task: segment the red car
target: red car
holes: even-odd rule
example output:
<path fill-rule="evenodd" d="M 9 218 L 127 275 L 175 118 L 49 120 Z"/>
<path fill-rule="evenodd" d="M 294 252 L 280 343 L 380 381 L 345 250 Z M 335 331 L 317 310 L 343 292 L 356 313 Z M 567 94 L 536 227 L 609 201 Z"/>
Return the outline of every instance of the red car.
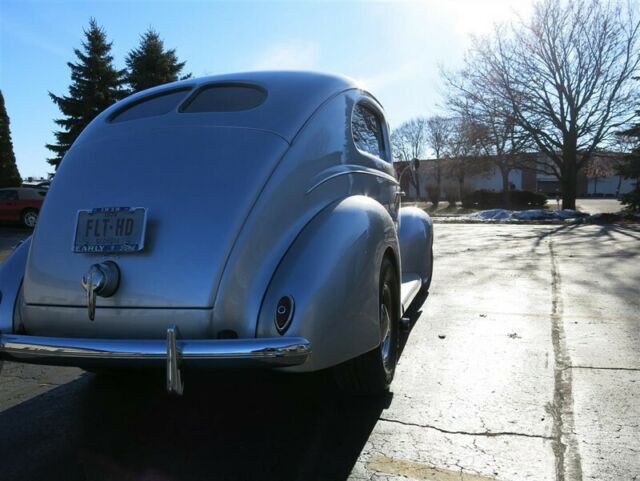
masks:
<path fill-rule="evenodd" d="M 0 221 L 19 221 L 25 226 L 31 228 L 35 227 L 47 190 L 45 189 L 26 187 L 17 187 L 15 188 L 4 188 L 0 189 Z"/>

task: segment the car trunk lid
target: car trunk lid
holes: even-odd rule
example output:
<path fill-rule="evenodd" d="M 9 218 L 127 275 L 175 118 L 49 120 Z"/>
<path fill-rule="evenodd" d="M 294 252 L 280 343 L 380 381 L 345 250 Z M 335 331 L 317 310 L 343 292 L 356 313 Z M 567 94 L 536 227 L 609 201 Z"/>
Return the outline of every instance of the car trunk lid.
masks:
<path fill-rule="evenodd" d="M 74 146 L 65 158 L 48 195 L 35 232 L 26 268 L 24 283 L 24 300 L 27 305 L 81 307 L 87 304 L 86 294 L 81 285 L 82 278 L 91 265 L 109 260 L 116 262 L 121 272 L 120 286 L 112 297 L 98 297 L 96 308 L 211 308 L 225 263 L 244 221 L 268 178 L 289 145 L 282 138 L 269 132 L 252 129 L 196 126 L 141 129 L 133 135 L 122 131 Z M 108 255 L 93 253 L 73 253 L 73 244 L 78 210 L 106 207 L 143 207 L 147 209 L 145 248 L 139 252 Z"/>

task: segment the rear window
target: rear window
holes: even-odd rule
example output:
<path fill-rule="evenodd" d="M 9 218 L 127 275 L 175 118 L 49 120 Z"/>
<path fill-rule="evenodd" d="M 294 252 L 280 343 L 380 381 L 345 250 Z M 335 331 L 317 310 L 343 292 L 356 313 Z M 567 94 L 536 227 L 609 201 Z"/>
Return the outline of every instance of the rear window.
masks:
<path fill-rule="evenodd" d="M 259 87 L 250 85 L 228 84 L 219 84 L 206 87 L 200 90 L 181 108 L 181 112 L 190 113 L 215 112 L 233 112 L 247 110 L 255 108 L 262 104 L 266 100 L 267 92 L 263 89 Z"/>
<path fill-rule="evenodd" d="M 126 121 L 165 114 L 177 108 L 178 104 L 184 99 L 190 89 L 181 89 L 162 93 L 141 99 L 140 101 L 130 104 L 119 111 L 111 118 L 111 122 L 119 122 Z"/>

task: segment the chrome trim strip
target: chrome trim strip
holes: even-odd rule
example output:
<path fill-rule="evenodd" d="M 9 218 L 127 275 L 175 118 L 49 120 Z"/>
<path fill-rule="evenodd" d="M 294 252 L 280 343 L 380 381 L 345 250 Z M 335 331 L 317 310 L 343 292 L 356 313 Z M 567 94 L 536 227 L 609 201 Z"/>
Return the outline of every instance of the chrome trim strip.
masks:
<path fill-rule="evenodd" d="M 138 361 L 167 361 L 168 339 L 146 340 L 93 339 L 43 337 L 26 335 L 0 334 L 0 357 L 19 359 L 26 362 L 51 361 L 51 364 L 68 359 L 80 361 L 85 360 L 109 361 L 116 360 L 130 361 L 134 364 Z M 211 361 L 224 360 L 255 361 L 282 366 L 289 365 L 296 365 L 304 363 L 311 352 L 310 342 L 303 338 L 273 338 L 202 340 L 174 340 L 176 350 L 181 362 L 186 363 L 191 360 Z"/>
<path fill-rule="evenodd" d="M 324 183 L 333 179 L 340 176 L 354 174 L 360 174 L 371 175 L 379 177 L 391 182 L 396 185 L 400 185 L 399 184 L 398 180 L 394 177 L 390 175 L 383 172 L 372 169 L 371 170 L 359 169 L 354 169 L 352 170 L 348 170 L 335 173 L 324 178 L 319 181 L 311 187 L 304 193 L 307 195 Z"/>

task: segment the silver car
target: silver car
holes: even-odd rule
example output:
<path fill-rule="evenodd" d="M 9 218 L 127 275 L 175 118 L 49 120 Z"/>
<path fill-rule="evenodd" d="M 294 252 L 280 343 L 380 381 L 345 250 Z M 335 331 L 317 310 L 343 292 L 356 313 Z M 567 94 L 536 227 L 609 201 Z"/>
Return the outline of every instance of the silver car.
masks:
<path fill-rule="evenodd" d="M 269 367 L 297 373 L 332 368 L 341 387 L 366 394 L 384 391 L 392 381 L 399 354 L 399 332 L 404 312 L 419 291 L 428 289 L 432 271 L 432 221 L 422 209 L 399 207 L 402 194 L 393 168 L 388 127 L 380 102 L 353 80 L 337 76 L 297 72 L 261 72 L 191 79 L 140 92 L 110 107 L 90 123 L 65 156 L 50 189 L 33 236 L 20 245 L 0 269 L 0 356 L 14 361 L 102 369 L 154 366 L 165 367 L 168 391 L 182 392 L 181 369 L 192 367 Z"/>

